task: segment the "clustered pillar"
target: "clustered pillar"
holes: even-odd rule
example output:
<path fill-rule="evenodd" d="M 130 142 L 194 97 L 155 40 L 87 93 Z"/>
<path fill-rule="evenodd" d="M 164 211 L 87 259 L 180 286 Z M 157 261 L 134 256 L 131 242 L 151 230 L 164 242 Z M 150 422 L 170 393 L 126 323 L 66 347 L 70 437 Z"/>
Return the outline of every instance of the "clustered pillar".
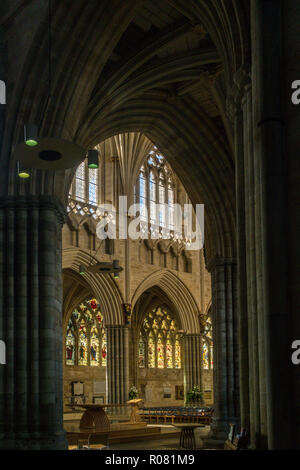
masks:
<path fill-rule="evenodd" d="M 9 449 L 62 449 L 67 446 L 63 429 L 62 384 L 62 303 L 61 229 L 65 214 L 60 205 L 53 198 L 44 196 L 31 197 L 9 197 L 0 199 L 0 255 L 1 259 L 0 300 L 0 327 L 1 337 L 6 343 L 7 358 L 6 365 L 0 368 L 0 448 Z"/>
<path fill-rule="evenodd" d="M 128 401 L 129 387 L 129 355 L 128 332 L 128 327 L 121 325 L 114 326 L 106 326 L 107 338 L 107 391 L 108 403 L 117 404 L 124 404 Z"/>
<path fill-rule="evenodd" d="M 197 386 L 201 388 L 201 334 L 186 334 L 184 341 L 184 363 L 185 361 L 184 370 L 185 375 L 184 379 L 185 389 L 185 394 L 192 389 L 193 386 Z"/>
<path fill-rule="evenodd" d="M 212 421 L 212 435 L 217 438 L 225 438 L 229 430 L 229 423 L 239 423 L 239 386 L 238 363 L 238 340 L 237 319 L 236 296 L 236 261 L 229 259 L 215 259 L 212 265 L 210 266 L 212 279 L 212 307 L 213 329 L 214 355 L 214 415 Z"/>
<path fill-rule="evenodd" d="M 282 83 L 281 79 L 282 63 L 282 2 L 276 1 L 252 0 L 251 5 L 251 23 L 252 63 L 246 64 L 235 74 L 231 107 L 235 138 L 235 152 L 237 219 L 238 299 L 241 414 L 241 425 L 249 431 L 251 448 L 285 449 L 290 447 L 292 442 L 290 405 L 291 401 L 289 371 L 291 366 L 288 323 L 289 315 L 287 296 L 287 250 L 284 242 L 286 238 L 285 169 L 286 153 L 284 148 L 285 132 L 282 98 Z"/>

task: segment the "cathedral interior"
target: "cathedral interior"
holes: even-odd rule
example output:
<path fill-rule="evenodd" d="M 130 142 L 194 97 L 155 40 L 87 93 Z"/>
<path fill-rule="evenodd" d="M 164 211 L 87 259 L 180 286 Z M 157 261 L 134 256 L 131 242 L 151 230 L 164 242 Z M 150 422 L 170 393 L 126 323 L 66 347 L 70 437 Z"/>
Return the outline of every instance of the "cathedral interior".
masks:
<path fill-rule="evenodd" d="M 144 446 L 161 433 L 179 442 L 178 430 L 202 424 L 201 446 L 274 450 L 300 448 L 300 361 L 292 361 L 293 349 L 300 348 L 300 258 L 299 239 L 300 219 L 299 112 L 291 100 L 293 82 L 300 78 L 300 3 L 294 0 L 63 0 L 1 0 L 0 7 L 0 338 L 6 356 L 0 365 L 0 450 L 67 450 L 73 442 L 77 423 L 80 436 L 91 418 L 100 441 L 105 426 L 113 439 L 129 449 L 128 432 Z M 191 232 L 197 227 L 198 207 L 205 207 L 201 244 L 196 248 L 184 221 L 178 225 L 176 216 L 191 207 Z M 123 235 L 122 223 L 131 228 L 137 215 L 137 222 L 131 237 Z M 122 202 L 132 209 L 122 219 Z"/>

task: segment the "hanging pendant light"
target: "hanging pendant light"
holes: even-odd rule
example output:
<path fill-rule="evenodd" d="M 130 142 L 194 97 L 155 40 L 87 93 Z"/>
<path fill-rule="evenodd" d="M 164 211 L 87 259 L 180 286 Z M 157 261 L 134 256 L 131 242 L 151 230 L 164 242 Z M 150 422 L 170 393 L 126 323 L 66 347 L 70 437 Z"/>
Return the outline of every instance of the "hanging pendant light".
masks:
<path fill-rule="evenodd" d="M 120 268 L 119 264 L 119 260 L 113 260 L 113 268 L 114 276 L 113 274 L 114 279 L 118 279 L 119 277 Z"/>
<path fill-rule="evenodd" d="M 85 266 L 84 265 L 80 265 L 79 268 L 79 273 L 80 275 L 84 275 L 86 273 Z"/>
<path fill-rule="evenodd" d="M 14 150 L 14 155 L 15 159 L 20 161 L 25 168 L 34 168 L 44 170 L 62 170 L 71 168 L 79 165 L 84 160 L 85 154 L 84 149 L 75 143 L 60 139 L 44 137 L 39 137 L 38 140 L 37 145 L 33 146 L 28 146 L 25 142 L 18 144 Z"/>
<path fill-rule="evenodd" d="M 30 176 L 30 174 L 28 170 L 23 168 L 19 161 L 17 161 L 17 173 L 19 178 L 24 179 L 28 179 Z"/>
<path fill-rule="evenodd" d="M 35 147 L 37 144 L 38 146 L 38 130 L 36 125 L 34 124 L 28 124 L 24 126 L 24 141 L 26 145 L 30 147 Z"/>
<path fill-rule="evenodd" d="M 92 169 L 96 169 L 100 166 L 99 165 L 98 151 L 94 149 L 88 151 L 88 168 Z"/>
<path fill-rule="evenodd" d="M 24 128 L 24 142 L 18 144 L 14 150 L 14 158 L 20 162 L 26 168 L 34 168 L 44 170 L 63 170 L 78 166 L 85 159 L 85 150 L 80 146 L 72 142 L 52 137 L 46 137 L 38 136 L 37 126 L 33 124 L 27 124 Z M 51 26 L 51 0 L 49 0 L 49 90 L 47 104 L 48 106 L 53 98 L 52 94 L 51 77 L 51 54 L 52 49 Z"/>

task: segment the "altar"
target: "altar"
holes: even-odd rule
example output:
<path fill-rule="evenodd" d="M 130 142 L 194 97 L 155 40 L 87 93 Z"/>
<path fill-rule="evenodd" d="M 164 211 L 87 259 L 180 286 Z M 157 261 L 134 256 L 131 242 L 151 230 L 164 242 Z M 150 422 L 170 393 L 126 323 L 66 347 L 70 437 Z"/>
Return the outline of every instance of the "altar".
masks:
<path fill-rule="evenodd" d="M 110 422 L 109 417 L 104 409 L 126 407 L 131 406 L 131 413 L 130 420 L 122 423 L 118 423 L 118 428 L 126 426 L 130 426 L 135 425 L 135 427 L 146 427 L 147 424 L 141 420 L 138 409 L 141 399 L 135 399 L 127 402 L 127 404 L 79 404 L 75 407 L 85 410 L 81 418 L 79 425 L 80 429 L 88 430 L 101 431 L 101 432 L 108 431 L 114 426 Z M 73 405 L 67 405 L 70 407 Z"/>
<path fill-rule="evenodd" d="M 108 445 L 108 442 L 120 442 L 129 440 L 133 440 L 141 438 L 148 438 L 155 435 L 159 435 L 161 431 L 160 428 L 148 427 L 146 422 L 142 422 L 138 412 L 138 405 L 141 400 L 133 400 L 133 402 L 124 405 L 108 404 L 81 404 L 76 406 L 84 411 L 80 420 L 70 421 L 64 423 L 64 428 L 66 432 L 69 445 L 73 445 L 77 446 L 80 442 L 87 445 L 92 444 L 97 444 Z M 130 421 L 120 422 L 114 423 L 110 422 L 109 417 L 105 410 L 115 407 L 122 407 L 126 407 L 131 406 L 131 414 Z"/>

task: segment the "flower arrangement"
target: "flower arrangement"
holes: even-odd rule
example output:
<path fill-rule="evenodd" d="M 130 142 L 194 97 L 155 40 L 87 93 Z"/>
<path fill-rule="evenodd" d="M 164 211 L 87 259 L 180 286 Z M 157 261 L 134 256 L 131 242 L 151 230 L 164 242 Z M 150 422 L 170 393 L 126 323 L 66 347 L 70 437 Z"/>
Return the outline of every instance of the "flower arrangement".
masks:
<path fill-rule="evenodd" d="M 203 392 L 200 391 L 199 387 L 194 385 L 191 390 L 187 392 L 186 401 L 187 404 L 203 404 Z"/>
<path fill-rule="evenodd" d="M 138 392 L 137 388 L 133 385 L 131 385 L 129 392 L 129 400 L 132 400 L 137 398 L 138 396 Z"/>

